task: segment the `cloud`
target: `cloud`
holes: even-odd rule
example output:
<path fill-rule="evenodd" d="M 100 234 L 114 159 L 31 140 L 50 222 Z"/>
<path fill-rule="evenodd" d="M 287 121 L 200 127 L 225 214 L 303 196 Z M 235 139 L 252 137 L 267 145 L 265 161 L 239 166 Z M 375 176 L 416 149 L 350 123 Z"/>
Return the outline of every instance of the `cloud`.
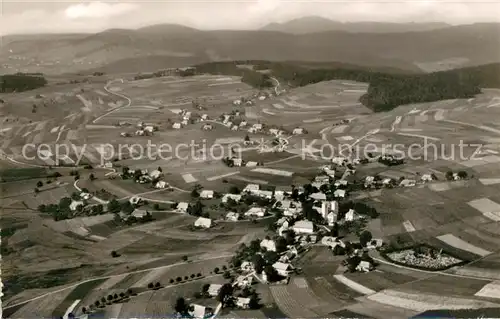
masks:
<path fill-rule="evenodd" d="M 89 18 L 106 18 L 114 16 L 118 16 L 131 11 L 137 8 L 137 5 L 129 3 L 115 3 L 93 2 L 88 3 L 82 3 L 69 6 L 65 11 L 65 16 L 70 19 Z"/>

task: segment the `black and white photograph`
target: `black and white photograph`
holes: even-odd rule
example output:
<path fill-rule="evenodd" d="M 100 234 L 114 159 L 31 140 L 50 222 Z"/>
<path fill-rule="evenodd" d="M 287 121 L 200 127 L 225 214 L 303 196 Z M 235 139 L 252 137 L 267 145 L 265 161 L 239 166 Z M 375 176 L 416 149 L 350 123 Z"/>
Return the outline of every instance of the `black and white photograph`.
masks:
<path fill-rule="evenodd" d="M 0 317 L 16 319 L 177 319 L 450 318 L 500 318 L 500 0 L 393 0 L 0 0 Z"/>

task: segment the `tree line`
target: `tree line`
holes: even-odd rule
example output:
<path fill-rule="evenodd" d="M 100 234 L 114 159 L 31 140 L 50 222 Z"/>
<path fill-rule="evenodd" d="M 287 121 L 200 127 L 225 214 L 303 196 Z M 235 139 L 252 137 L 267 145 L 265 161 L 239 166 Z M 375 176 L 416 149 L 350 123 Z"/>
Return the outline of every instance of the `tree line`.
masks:
<path fill-rule="evenodd" d="M 15 73 L 17 74 L 4 75 L 0 75 L 0 93 L 4 93 L 19 92 L 31 90 L 39 88 L 45 86 L 47 82 L 44 76 L 40 74 L 33 74 Z"/>
<path fill-rule="evenodd" d="M 470 98 L 480 93 L 482 87 L 500 88 L 500 80 L 498 76 L 500 69 L 500 63 L 424 74 L 413 74 L 386 73 L 362 67 L 350 68 L 346 67 L 320 68 L 313 69 L 304 67 L 297 63 L 286 62 L 252 61 L 233 61 L 229 62 L 213 62 L 201 64 L 195 66 L 197 74 L 207 73 L 214 74 L 242 76 L 242 82 L 257 88 L 272 87 L 269 75 L 258 72 L 255 70 L 268 70 L 276 77 L 293 87 L 299 87 L 324 81 L 337 80 L 346 80 L 369 83 L 367 93 L 361 96 L 360 102 L 364 105 L 376 112 L 389 111 L 403 104 L 430 102 L 446 99 L 455 99 Z M 244 64 L 253 65 L 253 69 L 237 67 Z"/>

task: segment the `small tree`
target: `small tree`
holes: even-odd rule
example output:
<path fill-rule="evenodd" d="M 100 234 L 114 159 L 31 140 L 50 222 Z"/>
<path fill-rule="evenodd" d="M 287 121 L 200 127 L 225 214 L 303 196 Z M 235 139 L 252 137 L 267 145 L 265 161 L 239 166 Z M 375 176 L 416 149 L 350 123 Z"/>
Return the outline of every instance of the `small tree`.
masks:
<path fill-rule="evenodd" d="M 185 256 L 182 256 L 182 260 L 185 262 L 189 261 L 188 260 L 188 256 L 187 255 L 183 255 Z"/>
<path fill-rule="evenodd" d="M 202 277 L 202 275 L 203 274 L 199 273 L 198 272 L 197 277 Z"/>
<path fill-rule="evenodd" d="M 225 265 L 223 265 L 222 270 L 226 271 L 227 270 L 227 266 Z"/>
<path fill-rule="evenodd" d="M 121 297 L 119 298 L 124 298 L 125 297 L 125 293 L 124 292 L 120 292 L 119 296 Z"/>
<path fill-rule="evenodd" d="M 95 306 L 98 307 L 100 306 L 100 301 L 98 300 L 97 299 L 94 303 Z"/>
<path fill-rule="evenodd" d="M 148 284 L 148 288 L 150 289 L 154 288 L 154 284 L 152 282 Z"/>
<path fill-rule="evenodd" d="M 161 286 L 160 282 L 156 282 L 155 284 L 155 288 L 160 288 Z"/>
<path fill-rule="evenodd" d="M 367 247 L 366 246 L 372 239 L 372 235 L 370 231 L 364 230 L 360 235 L 359 237 L 360 243 L 363 247 Z"/>
<path fill-rule="evenodd" d="M 225 271 L 223 274 L 223 278 L 227 279 L 231 278 L 231 275 L 229 271 Z"/>
<path fill-rule="evenodd" d="M 217 274 L 219 273 L 220 269 L 217 267 L 214 268 L 214 273 Z"/>
<path fill-rule="evenodd" d="M 117 251 L 112 251 L 111 253 L 111 257 L 116 258 L 120 256 L 121 255 L 116 252 Z"/>
<path fill-rule="evenodd" d="M 113 296 L 113 300 L 114 298 L 115 300 L 119 298 L 118 294 L 116 292 Z"/>
<path fill-rule="evenodd" d="M 89 180 L 92 181 L 94 181 L 96 178 L 92 172 L 89 176 Z"/>
<path fill-rule="evenodd" d="M 36 185 L 37 188 L 39 188 L 43 186 L 43 182 L 42 181 L 38 181 Z"/>
<path fill-rule="evenodd" d="M 453 172 L 451 171 L 447 171 L 445 175 L 445 178 L 448 180 L 452 180 L 453 178 Z"/>
<path fill-rule="evenodd" d="M 169 283 L 172 284 L 176 281 L 174 279 L 170 279 Z"/>
<path fill-rule="evenodd" d="M 180 276 L 176 278 L 177 283 L 178 282 L 181 282 L 182 280 L 182 276 L 181 278 Z"/>
<path fill-rule="evenodd" d="M 37 194 L 41 191 L 37 188 L 35 188 L 34 191 L 35 194 Z"/>
<path fill-rule="evenodd" d="M 83 314 L 86 314 L 87 312 L 87 308 L 86 307 L 82 307 L 82 310 L 81 310 Z"/>

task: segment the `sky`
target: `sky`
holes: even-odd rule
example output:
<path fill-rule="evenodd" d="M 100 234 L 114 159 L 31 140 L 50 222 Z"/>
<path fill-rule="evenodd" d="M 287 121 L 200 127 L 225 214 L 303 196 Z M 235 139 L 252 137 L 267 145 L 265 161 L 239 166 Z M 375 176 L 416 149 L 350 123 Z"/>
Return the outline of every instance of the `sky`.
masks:
<path fill-rule="evenodd" d="M 308 0 L 172 0 L 98 1 L 54 0 L 50 1 L 24 0 L 0 0 L 0 35 L 26 33 L 48 33 L 97 32 L 112 28 L 135 28 L 158 23 L 166 23 L 181 24 L 201 29 L 254 29 L 271 22 L 284 22 L 291 19 L 314 15 L 340 21 L 434 22 L 438 21 L 453 24 L 466 24 L 478 22 L 500 22 L 500 0 L 488 1 L 464 0 L 460 2 L 443 0 L 370 0 Z"/>

